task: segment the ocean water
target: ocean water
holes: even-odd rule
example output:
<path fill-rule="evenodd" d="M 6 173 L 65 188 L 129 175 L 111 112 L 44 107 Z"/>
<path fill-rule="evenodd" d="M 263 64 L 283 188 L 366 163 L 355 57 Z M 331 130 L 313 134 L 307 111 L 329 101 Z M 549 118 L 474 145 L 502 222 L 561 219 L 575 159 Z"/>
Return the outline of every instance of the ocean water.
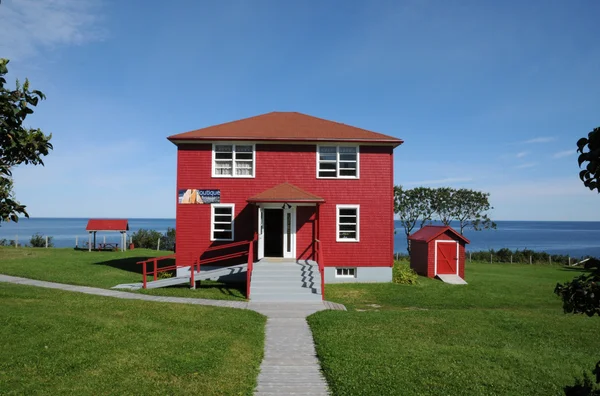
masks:
<path fill-rule="evenodd" d="M 466 249 L 472 251 L 506 248 L 513 249 L 543 251 L 553 254 L 566 254 L 576 257 L 588 255 L 600 257 L 600 222 L 563 222 L 513 221 L 498 221 L 496 230 L 475 231 L 471 230 L 465 231 L 465 235 L 471 242 Z M 16 223 L 0 223 L 0 239 L 14 240 L 18 236 L 19 243 L 28 243 L 32 235 L 36 233 L 52 237 L 55 247 L 74 247 L 77 236 L 81 245 L 88 240 L 88 235 L 85 229 L 88 218 L 25 218 Z M 170 227 L 175 228 L 175 219 L 129 219 L 130 234 L 140 229 L 151 229 L 164 233 Z M 406 241 L 404 231 L 396 220 L 395 252 L 406 253 Z M 97 235 L 97 242 L 101 242 L 106 236 L 106 241 L 118 243 L 120 239 L 119 233 L 113 232 L 99 233 Z"/>

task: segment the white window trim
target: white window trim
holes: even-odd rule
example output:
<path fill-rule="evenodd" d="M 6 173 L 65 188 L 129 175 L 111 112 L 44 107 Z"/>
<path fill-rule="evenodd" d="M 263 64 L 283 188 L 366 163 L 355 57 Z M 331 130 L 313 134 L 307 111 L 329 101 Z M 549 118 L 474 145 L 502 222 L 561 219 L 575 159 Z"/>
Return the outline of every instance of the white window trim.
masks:
<path fill-rule="evenodd" d="M 234 233 L 235 231 L 235 204 L 211 204 L 211 211 L 210 228 L 211 226 L 210 235 L 210 241 L 234 241 L 235 237 Z M 231 224 L 231 230 L 232 235 L 231 239 L 218 239 L 214 238 L 215 226 L 215 221 L 214 223 L 215 215 L 215 208 L 220 208 L 222 207 L 227 207 L 231 208 L 232 215 Z"/>
<path fill-rule="evenodd" d="M 343 145 L 317 145 L 316 150 L 316 175 L 317 179 L 360 179 L 360 145 Z M 319 176 L 319 165 L 320 161 L 319 148 L 321 147 L 336 147 L 336 177 L 331 177 Z M 339 151 L 339 147 L 355 147 L 357 156 L 356 165 L 356 176 L 339 176 L 340 170 L 339 164 L 340 160 L 339 158 L 340 154 Z"/>
<path fill-rule="evenodd" d="M 345 204 L 341 205 L 336 205 L 336 242 L 347 242 L 354 243 L 360 241 L 360 205 L 352 205 Z M 339 224 L 340 209 L 356 209 L 356 239 L 342 238 L 339 237 L 340 231 L 340 222 Z"/>
<path fill-rule="evenodd" d="M 357 278 L 357 268 L 355 267 L 336 267 L 335 277 L 338 278 Z M 354 274 L 353 275 L 347 274 L 349 275 L 338 274 L 338 270 L 342 270 L 343 271 L 344 269 L 351 270 L 353 270 Z"/>
<path fill-rule="evenodd" d="M 212 159 L 211 170 L 213 178 L 255 178 L 256 170 L 256 147 L 255 143 L 247 142 L 241 142 L 226 141 L 222 142 L 214 142 L 212 145 Z M 252 146 L 252 160 L 253 166 L 251 175 L 235 175 L 235 150 L 232 150 L 232 175 L 220 175 L 216 174 L 216 163 L 215 146 L 219 145 L 229 145 L 234 146 L 239 145 Z"/>

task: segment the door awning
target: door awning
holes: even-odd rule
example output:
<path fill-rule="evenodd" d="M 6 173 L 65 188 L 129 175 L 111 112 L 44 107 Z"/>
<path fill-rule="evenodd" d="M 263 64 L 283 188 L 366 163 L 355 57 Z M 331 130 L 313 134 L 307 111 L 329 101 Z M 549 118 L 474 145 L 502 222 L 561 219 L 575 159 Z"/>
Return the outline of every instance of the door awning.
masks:
<path fill-rule="evenodd" d="M 325 203 L 324 199 L 318 196 L 308 192 L 298 187 L 286 182 L 273 187 L 247 199 L 247 202 L 254 203 Z"/>

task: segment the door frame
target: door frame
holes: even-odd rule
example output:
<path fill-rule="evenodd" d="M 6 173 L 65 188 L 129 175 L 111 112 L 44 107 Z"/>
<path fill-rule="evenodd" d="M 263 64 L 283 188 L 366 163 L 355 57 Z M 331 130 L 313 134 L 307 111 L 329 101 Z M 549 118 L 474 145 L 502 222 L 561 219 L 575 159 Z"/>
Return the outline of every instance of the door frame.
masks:
<path fill-rule="evenodd" d="M 456 245 L 456 275 L 459 275 L 459 247 L 460 245 L 458 241 L 452 240 L 435 240 L 434 262 L 434 276 L 438 276 L 438 243 L 455 243 Z M 447 274 L 441 274 L 444 275 L 449 275 Z"/>
<path fill-rule="evenodd" d="M 282 235 L 283 241 L 283 258 L 289 258 L 296 259 L 296 205 L 291 204 L 291 208 L 285 207 L 283 210 L 283 231 Z M 258 204 L 258 222 L 257 226 L 258 232 L 258 250 L 257 257 L 259 260 L 265 257 L 264 252 L 265 235 L 264 234 L 264 211 L 270 209 L 282 209 L 283 202 L 281 203 L 274 203 Z M 291 221 L 290 228 L 290 239 L 291 245 L 288 253 L 288 240 L 287 225 L 288 213 L 290 216 Z"/>

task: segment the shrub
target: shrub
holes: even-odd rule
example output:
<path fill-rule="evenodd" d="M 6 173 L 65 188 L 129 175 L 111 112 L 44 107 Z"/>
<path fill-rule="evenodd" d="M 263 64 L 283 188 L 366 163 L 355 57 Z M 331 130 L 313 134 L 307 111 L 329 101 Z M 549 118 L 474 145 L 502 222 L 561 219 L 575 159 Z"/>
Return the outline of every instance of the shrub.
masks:
<path fill-rule="evenodd" d="M 399 284 L 405 284 L 412 285 L 417 283 L 418 276 L 416 272 L 411 268 L 408 262 L 400 261 L 395 261 L 393 269 L 393 282 Z"/>
<path fill-rule="evenodd" d="M 30 243 L 31 247 L 46 247 L 46 241 L 45 236 L 39 233 L 37 233 L 31 236 Z M 48 237 L 48 247 L 53 247 L 52 237 Z"/>
<path fill-rule="evenodd" d="M 13 245 L 12 241 L 10 241 L 6 239 L 0 239 L 0 246 L 4 246 L 4 247 L 8 246 L 12 246 Z"/>
<path fill-rule="evenodd" d="M 174 250 L 175 238 L 175 229 L 169 227 L 166 232 L 166 233 L 161 236 L 160 250 L 165 250 L 172 251 Z"/>
<path fill-rule="evenodd" d="M 159 232 L 154 230 L 150 230 L 140 229 L 132 234 L 131 236 L 135 247 L 140 248 L 157 249 L 158 240 L 162 238 L 163 235 Z"/>

